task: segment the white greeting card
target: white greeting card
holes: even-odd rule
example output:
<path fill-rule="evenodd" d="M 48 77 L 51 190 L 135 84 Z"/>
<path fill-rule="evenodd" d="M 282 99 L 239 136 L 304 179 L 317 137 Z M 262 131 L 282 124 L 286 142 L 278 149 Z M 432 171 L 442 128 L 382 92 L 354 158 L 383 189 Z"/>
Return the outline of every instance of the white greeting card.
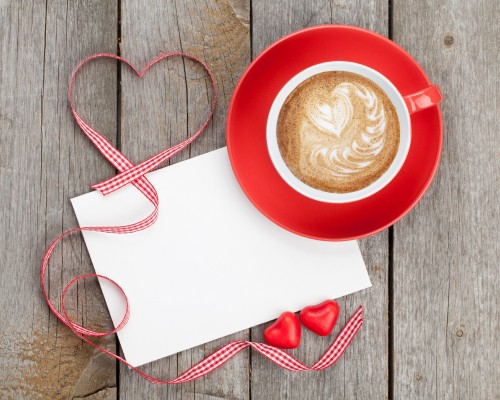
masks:
<path fill-rule="evenodd" d="M 358 246 L 355 241 L 337 243 L 312 240 L 290 233 L 268 220 L 248 200 L 235 179 L 228 158 L 227 149 L 224 148 L 153 172 L 147 175 L 159 193 L 160 209 L 158 221 L 147 230 L 125 235 L 90 232 L 83 233 L 96 273 L 109 277 L 122 286 L 130 301 L 130 321 L 118 334 L 126 360 L 135 367 L 273 319 L 286 310 L 296 311 L 329 298 L 336 298 L 371 286 Z M 71 199 L 80 226 L 123 225 L 143 219 L 153 207 L 137 189 L 129 185 L 106 197 L 96 191 Z M 101 280 L 101 287 L 114 324 L 118 324 L 122 318 L 125 304 L 119 291 L 106 281 Z"/>

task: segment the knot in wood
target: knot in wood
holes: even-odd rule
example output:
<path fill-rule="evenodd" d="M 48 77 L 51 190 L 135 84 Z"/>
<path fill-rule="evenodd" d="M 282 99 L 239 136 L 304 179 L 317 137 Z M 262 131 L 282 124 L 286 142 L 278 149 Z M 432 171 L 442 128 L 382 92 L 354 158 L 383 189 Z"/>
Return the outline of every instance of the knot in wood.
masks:
<path fill-rule="evenodd" d="M 446 34 L 443 41 L 446 48 L 450 48 L 454 45 L 454 41 L 455 41 L 454 37 L 451 33 L 447 33 L 449 34 Z"/>

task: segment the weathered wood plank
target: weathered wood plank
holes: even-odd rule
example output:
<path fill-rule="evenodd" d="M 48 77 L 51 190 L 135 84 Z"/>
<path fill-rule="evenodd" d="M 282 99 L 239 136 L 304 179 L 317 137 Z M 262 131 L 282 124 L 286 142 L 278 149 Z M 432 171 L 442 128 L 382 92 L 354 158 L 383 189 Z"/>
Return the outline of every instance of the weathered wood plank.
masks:
<path fill-rule="evenodd" d="M 3 189 L 0 194 L 0 244 L 0 307 L 2 318 L 0 326 L 0 397 L 8 399 L 77 398 L 94 393 L 102 399 L 116 399 L 115 361 L 102 356 L 76 338 L 49 313 L 39 289 L 38 274 L 41 257 L 47 245 L 63 231 L 78 226 L 68 198 L 88 191 L 88 184 L 112 175 L 113 171 L 90 145 L 74 122 L 67 105 L 67 90 L 70 73 L 81 59 L 94 52 L 116 50 L 117 9 L 114 3 L 97 1 L 71 2 L 50 0 L 46 3 L 41 1 L 0 2 L 0 184 Z M 81 81 L 86 83 L 76 88 L 77 105 L 85 116 L 113 142 L 116 135 L 116 67 L 106 68 L 94 65 L 82 73 Z M 48 279 L 51 299 L 58 304 L 62 289 L 72 277 L 93 270 L 82 241 L 76 234 L 54 252 Z M 111 326 L 97 283 L 81 282 L 68 299 L 68 309 L 79 322 L 103 329 Z M 113 350 L 115 339 L 101 339 L 99 343 Z"/>
<path fill-rule="evenodd" d="M 500 317 L 498 303 L 500 280 L 498 269 L 500 253 L 498 229 L 499 170 L 497 141 L 500 85 L 499 40 L 500 32 L 498 3 L 493 1 L 466 2 L 447 0 L 439 2 L 405 2 L 394 0 L 394 38 L 418 60 L 433 81 L 440 85 L 445 97 L 442 107 L 445 132 L 441 165 L 436 179 L 430 190 L 414 211 L 395 227 L 394 248 L 394 308 L 395 398 L 442 399 L 497 399 L 500 394 L 500 380 L 498 336 Z"/>
<path fill-rule="evenodd" d="M 225 119 L 228 103 L 237 80 L 250 58 L 249 13 L 248 0 L 228 1 L 217 0 L 188 2 L 171 0 L 156 3 L 153 8 L 147 1 L 123 2 L 121 28 L 122 33 L 121 48 L 122 55 L 141 67 L 152 58 L 162 52 L 180 50 L 197 56 L 207 62 L 215 77 L 218 91 L 218 105 L 214 120 L 203 135 L 190 147 L 173 158 L 172 163 L 225 146 Z M 121 113 L 122 150 L 134 161 L 140 161 L 166 147 L 177 143 L 196 131 L 203 122 L 209 110 L 210 85 L 201 68 L 191 62 L 173 58 L 156 67 L 142 82 L 132 76 L 126 68 L 122 68 Z M 124 399 L 155 398 L 183 399 L 188 398 L 198 399 L 229 398 L 245 399 L 249 397 L 249 374 L 248 355 L 244 352 L 214 374 L 192 383 L 178 386 L 163 386 L 153 385 L 124 368 L 120 369 L 120 396 Z M 159 377 L 172 378 L 229 340 L 249 338 L 246 331 L 204 345 L 143 367 L 144 371 Z M 181 282 L 185 287 L 189 291 L 189 282 Z"/>
<path fill-rule="evenodd" d="M 386 231 L 374 237 L 360 241 L 362 251 L 373 285 L 371 289 L 340 299 L 343 320 L 339 320 L 336 333 L 347 319 L 361 303 L 366 307 L 366 322 L 359 336 L 337 365 L 328 370 L 318 373 L 293 374 L 277 368 L 258 355 L 252 356 L 252 370 L 251 381 L 252 399 L 321 399 L 342 398 L 379 399 L 387 397 L 388 386 L 388 235 Z M 388 10 L 386 1 L 368 1 L 361 4 L 344 2 L 340 3 L 331 1 L 293 1 L 285 0 L 273 1 L 253 0 L 252 5 L 252 27 L 253 37 L 252 54 L 255 56 L 274 41 L 292 31 L 309 26 L 325 23 L 339 23 L 357 25 L 376 31 L 384 35 L 388 35 Z M 333 337 L 321 338 L 304 329 L 302 346 L 291 353 L 311 364 L 324 352 Z M 263 325 L 252 329 L 251 335 L 253 340 L 262 340 Z"/>

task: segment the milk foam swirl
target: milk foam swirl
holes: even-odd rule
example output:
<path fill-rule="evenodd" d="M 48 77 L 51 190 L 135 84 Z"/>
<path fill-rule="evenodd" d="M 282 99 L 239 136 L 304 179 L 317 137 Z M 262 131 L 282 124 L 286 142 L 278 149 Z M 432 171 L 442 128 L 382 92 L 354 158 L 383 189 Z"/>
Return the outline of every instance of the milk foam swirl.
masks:
<path fill-rule="evenodd" d="M 372 90 L 358 83 L 342 82 L 335 87 L 326 101 L 313 101 L 308 105 L 307 114 L 312 125 L 324 134 L 331 135 L 338 140 L 306 140 L 309 144 L 307 151 L 310 165 L 323 170 L 331 175 L 339 177 L 345 177 L 359 172 L 371 165 L 378 154 L 382 151 L 385 142 L 386 118 L 383 105 Z M 303 132 L 309 136 L 310 132 Z"/>

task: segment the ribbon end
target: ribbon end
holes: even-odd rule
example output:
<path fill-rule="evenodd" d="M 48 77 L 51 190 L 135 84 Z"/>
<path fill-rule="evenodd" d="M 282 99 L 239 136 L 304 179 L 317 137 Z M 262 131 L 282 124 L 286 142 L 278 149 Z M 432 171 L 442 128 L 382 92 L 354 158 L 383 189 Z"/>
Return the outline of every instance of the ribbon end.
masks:
<path fill-rule="evenodd" d="M 100 186 L 100 184 L 94 184 L 90 185 L 91 188 L 100 192 L 102 194 L 100 195 L 106 196 L 110 193 L 105 190 L 105 189 Z"/>

